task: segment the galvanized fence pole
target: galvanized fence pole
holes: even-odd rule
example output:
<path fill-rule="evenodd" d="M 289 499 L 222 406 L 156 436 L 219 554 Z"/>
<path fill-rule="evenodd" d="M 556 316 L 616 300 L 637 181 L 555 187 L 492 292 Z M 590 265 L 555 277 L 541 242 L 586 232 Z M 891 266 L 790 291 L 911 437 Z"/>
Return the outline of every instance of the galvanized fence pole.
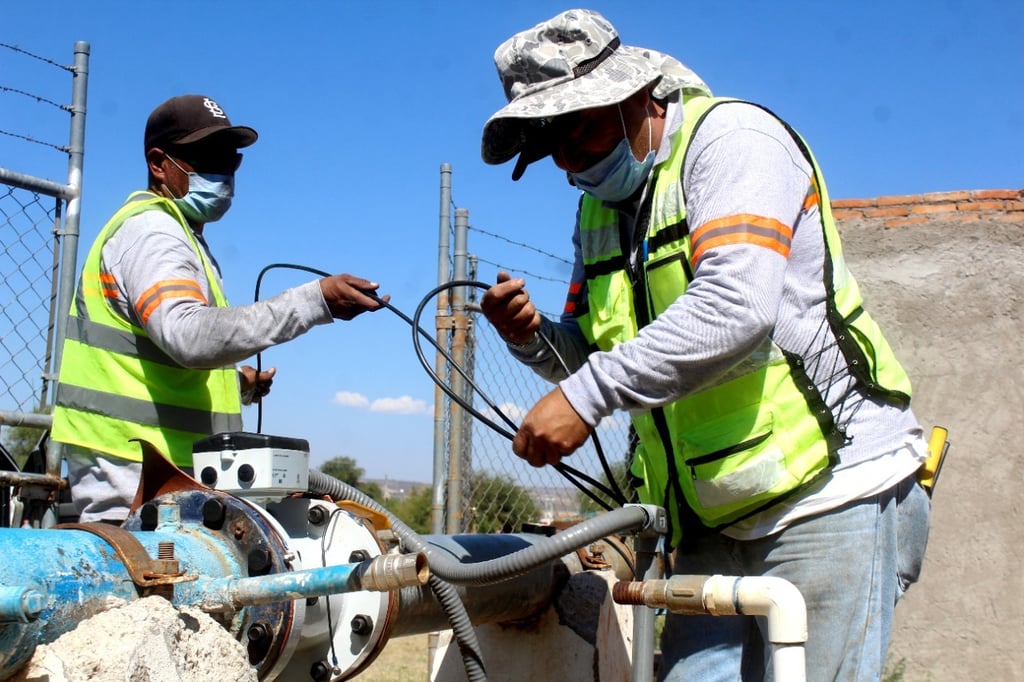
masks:
<path fill-rule="evenodd" d="M 75 45 L 75 57 L 71 112 L 68 178 L 68 185 L 74 193 L 68 201 L 63 231 L 60 236 L 62 243 L 61 266 L 57 300 L 53 304 L 57 306 L 56 323 L 57 328 L 53 349 L 53 365 L 49 380 L 55 382 L 59 372 L 70 304 L 74 291 L 80 230 L 81 198 L 84 164 L 85 130 L 90 44 L 79 40 Z M 59 443 L 49 440 L 46 456 L 46 470 L 49 475 L 60 475 L 62 448 Z"/>
<path fill-rule="evenodd" d="M 445 477 L 446 450 L 445 422 L 447 397 L 438 385 L 434 388 L 433 468 L 431 519 L 432 534 L 439 535 L 444 533 Z M 451 178 L 452 171 L 450 163 L 442 163 L 440 170 L 440 202 L 438 260 L 438 286 L 446 284 L 450 281 L 450 256 L 449 236 L 450 232 Z M 441 347 L 447 347 L 447 326 L 442 323 L 448 315 L 448 295 L 446 290 L 437 295 L 436 340 Z M 438 350 L 435 361 L 435 369 L 437 376 L 443 378 L 447 376 L 447 363 L 442 353 Z"/>
<path fill-rule="evenodd" d="M 447 532 L 453 534 L 467 531 L 464 521 L 467 506 L 464 499 L 470 474 L 468 449 L 471 444 L 471 433 L 468 429 L 469 415 L 456 401 L 449 401 L 450 419 Z M 453 362 L 460 368 L 466 367 L 466 347 L 469 318 L 467 314 L 465 287 L 459 286 L 451 290 L 451 304 L 453 324 L 451 351 Z M 455 213 L 453 255 L 453 280 L 466 280 L 467 266 L 467 253 L 468 209 L 456 208 Z M 469 387 L 461 373 L 454 371 L 450 374 L 452 392 L 463 398 L 467 398 Z"/>

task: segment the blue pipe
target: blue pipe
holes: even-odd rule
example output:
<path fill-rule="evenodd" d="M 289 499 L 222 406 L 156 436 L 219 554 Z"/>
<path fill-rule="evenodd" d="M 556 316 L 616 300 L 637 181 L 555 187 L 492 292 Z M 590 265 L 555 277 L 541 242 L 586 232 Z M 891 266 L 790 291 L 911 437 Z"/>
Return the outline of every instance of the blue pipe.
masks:
<path fill-rule="evenodd" d="M 137 592 L 125 566 L 105 541 L 90 533 L 75 531 L 0 528 L 0 580 L 7 582 L 7 590 L 31 590 L 42 596 L 42 604 L 33 604 L 34 619 L 5 618 L 0 628 L 0 678 L 5 678 L 29 659 L 38 644 L 53 641 L 62 634 L 73 629 L 81 621 L 109 607 L 111 599 L 131 600 L 137 598 Z M 12 612 L 11 597 L 8 591 L 4 613 Z M 8 584 L 15 575 L 17 585 Z"/>
<path fill-rule="evenodd" d="M 261 604 L 355 591 L 360 589 L 358 575 L 359 564 L 346 564 L 252 578 L 225 577 L 197 582 L 194 594 L 204 610 L 211 612 L 236 610 L 244 606 Z"/>
<path fill-rule="evenodd" d="M 113 600 L 131 601 L 139 598 L 140 594 L 124 561 L 107 541 L 95 534 L 81 530 L 59 529 L 0 528 L 0 618 L 0 679 L 4 679 L 24 663 L 39 644 L 51 642 L 89 617 L 110 608 Z M 246 568 L 221 536 L 199 526 L 169 524 L 154 531 L 131 533 L 151 558 L 156 558 L 169 547 L 173 547 L 174 556 L 184 574 L 202 576 L 245 575 Z M 173 604 L 192 604 L 193 582 L 178 582 L 173 589 Z"/>
<path fill-rule="evenodd" d="M 213 530 L 201 524 L 183 523 L 180 515 L 210 496 L 187 494 L 177 497 L 182 504 L 158 504 L 158 523 L 153 530 L 112 529 L 101 525 L 59 529 L 0 528 L 0 679 L 6 679 L 25 663 L 39 644 L 51 642 L 89 617 L 110 608 L 115 600 L 130 601 L 150 593 L 160 593 L 177 605 L 193 605 L 209 612 L 230 613 L 230 631 L 239 632 L 246 618 L 266 622 L 271 629 L 290 628 L 294 602 L 303 598 L 363 590 L 387 591 L 425 583 L 429 575 L 425 554 L 385 555 L 355 563 L 297 571 L 284 570 L 247 577 L 253 569 L 252 556 L 243 556 L 229 538 L 254 535 L 249 545 L 262 559 L 259 570 L 270 570 L 270 552 L 258 538 L 256 517 L 246 517 L 252 524 L 229 523 L 227 528 Z M 123 557 L 111 543 L 122 545 Z"/>
<path fill-rule="evenodd" d="M 362 562 L 322 567 L 258 577 L 243 578 L 232 576 L 210 579 L 201 576 L 190 593 L 190 600 L 208 612 L 238 610 L 242 607 L 359 591 L 388 591 L 407 586 L 421 586 L 427 583 L 429 575 L 425 555 L 383 555 Z"/>

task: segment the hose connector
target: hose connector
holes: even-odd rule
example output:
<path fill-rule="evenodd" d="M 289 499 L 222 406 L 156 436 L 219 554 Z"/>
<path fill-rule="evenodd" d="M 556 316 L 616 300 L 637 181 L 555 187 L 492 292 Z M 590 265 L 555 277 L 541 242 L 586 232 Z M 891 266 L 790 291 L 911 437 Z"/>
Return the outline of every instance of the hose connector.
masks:
<path fill-rule="evenodd" d="M 653 504 L 623 504 L 623 508 L 635 507 L 643 510 L 646 515 L 646 523 L 643 527 L 638 529 L 639 532 L 653 532 L 660 536 L 666 535 L 668 531 L 668 521 L 665 509 Z"/>
<path fill-rule="evenodd" d="M 623 581 L 613 585 L 613 599 L 617 604 L 642 605 L 657 609 L 667 609 L 673 613 L 694 615 L 708 613 L 704 600 L 704 586 L 711 576 L 701 575 L 677 575 L 665 580 L 651 580 L 640 582 Z"/>
<path fill-rule="evenodd" d="M 361 563 L 356 571 L 360 585 L 364 590 L 385 592 L 408 586 L 421 586 L 427 584 L 430 574 L 426 554 L 422 552 L 408 554 L 386 554 L 369 559 Z"/>

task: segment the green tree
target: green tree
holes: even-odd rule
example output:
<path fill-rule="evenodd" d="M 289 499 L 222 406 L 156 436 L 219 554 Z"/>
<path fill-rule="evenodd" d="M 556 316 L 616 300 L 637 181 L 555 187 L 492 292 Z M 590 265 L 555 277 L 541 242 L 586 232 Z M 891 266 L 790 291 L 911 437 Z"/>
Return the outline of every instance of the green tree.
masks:
<path fill-rule="evenodd" d="M 472 492 L 467 505 L 463 507 L 464 516 L 468 520 L 470 532 L 486 533 L 507 530 L 518 530 L 522 523 L 539 521 L 540 511 L 529 492 L 506 476 L 478 473 L 471 478 L 470 488 Z M 430 533 L 432 529 L 432 515 L 433 493 L 430 485 L 416 486 L 405 499 L 388 501 L 388 509 L 417 533 Z"/>
<path fill-rule="evenodd" d="M 469 507 L 464 512 L 469 521 L 470 531 L 482 533 L 516 530 L 525 522 L 535 522 L 539 520 L 540 512 L 530 493 L 507 476 L 476 472 L 471 479 L 471 493 Z"/>
<path fill-rule="evenodd" d="M 387 506 L 391 512 L 416 532 L 422 534 L 430 533 L 432 529 L 431 511 L 433 500 L 432 487 L 424 485 L 413 488 L 405 498 L 389 501 Z"/>
<path fill-rule="evenodd" d="M 383 494 L 378 484 L 371 482 L 363 482 L 362 477 L 365 471 L 354 458 L 346 456 L 338 456 L 324 462 L 318 469 L 324 474 L 342 481 L 357 488 L 378 503 L 383 503 Z"/>
<path fill-rule="evenodd" d="M 3 428 L 0 437 L 4 446 L 15 459 L 18 464 L 19 468 L 23 467 L 28 456 L 38 443 L 45 429 L 26 426 L 10 426 Z"/>

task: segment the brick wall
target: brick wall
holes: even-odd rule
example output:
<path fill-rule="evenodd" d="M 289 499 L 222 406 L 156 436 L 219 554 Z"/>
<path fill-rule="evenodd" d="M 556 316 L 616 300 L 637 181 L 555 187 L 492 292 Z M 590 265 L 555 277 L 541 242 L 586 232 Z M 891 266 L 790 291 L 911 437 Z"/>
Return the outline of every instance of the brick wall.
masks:
<path fill-rule="evenodd" d="M 898 196 L 888 196 L 869 199 L 842 199 L 831 201 L 836 220 L 846 220 L 864 218 L 884 221 L 885 227 L 897 227 L 918 225 L 938 220 L 954 223 L 964 223 L 980 221 L 1024 223 L 1024 190 L 996 189 L 992 190 L 969 190 Z"/>

